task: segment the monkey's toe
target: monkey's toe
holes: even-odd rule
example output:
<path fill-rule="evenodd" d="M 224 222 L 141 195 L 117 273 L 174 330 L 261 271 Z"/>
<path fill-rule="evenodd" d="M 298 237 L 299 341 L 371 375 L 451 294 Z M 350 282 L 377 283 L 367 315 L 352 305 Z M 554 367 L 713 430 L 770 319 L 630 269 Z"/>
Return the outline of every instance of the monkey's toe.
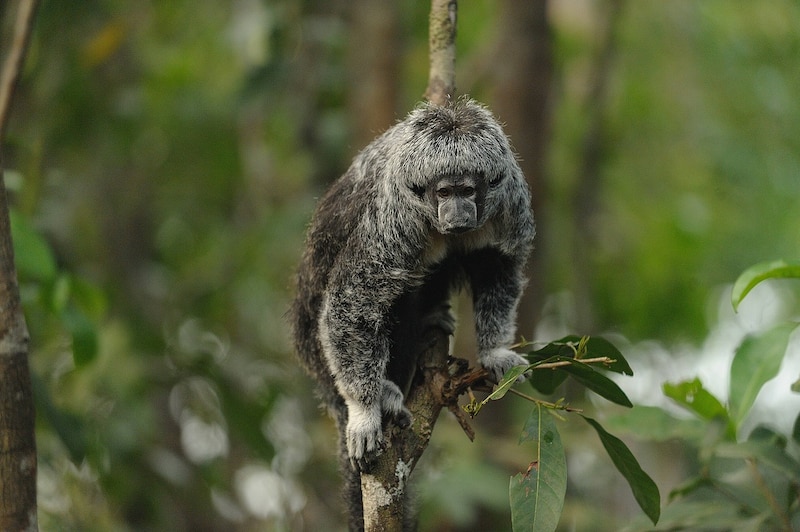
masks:
<path fill-rule="evenodd" d="M 515 366 L 528 365 L 529 363 L 527 359 L 521 355 L 515 352 L 505 348 L 497 348 L 490 351 L 481 357 L 480 361 L 482 366 L 487 370 L 491 378 L 495 383 L 500 381 L 508 370 Z M 527 379 L 529 372 L 519 376 L 516 382 L 523 382 Z"/>
<path fill-rule="evenodd" d="M 455 333 L 456 320 L 451 311 L 451 307 L 449 303 L 442 303 L 432 310 L 423 320 L 423 326 L 426 332 L 436 329 L 440 330 L 450 337 Z"/>
<path fill-rule="evenodd" d="M 410 427 L 412 421 L 412 417 L 409 411 L 404 407 L 400 411 L 394 414 L 391 418 L 394 424 L 401 428 L 406 428 Z"/>

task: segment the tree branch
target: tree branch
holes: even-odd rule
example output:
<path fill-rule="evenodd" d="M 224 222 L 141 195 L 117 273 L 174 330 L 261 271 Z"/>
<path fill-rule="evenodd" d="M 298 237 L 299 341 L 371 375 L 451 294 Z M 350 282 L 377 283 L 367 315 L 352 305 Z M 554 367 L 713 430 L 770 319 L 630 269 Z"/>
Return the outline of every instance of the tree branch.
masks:
<path fill-rule="evenodd" d="M 439 105 L 445 105 L 451 100 L 455 93 L 455 62 L 456 50 L 455 45 L 457 18 L 457 0 L 432 0 L 429 21 L 429 48 L 430 64 L 428 85 L 424 97 L 432 103 Z"/>
<path fill-rule="evenodd" d="M 0 139 L 5 139 L 5 132 L 9 118 L 12 98 L 21 72 L 33 25 L 33 20 L 37 5 L 37 0 L 20 0 L 17 10 L 17 17 L 14 27 L 14 31 L 10 51 L 4 63 L 2 73 L 0 77 Z"/>
<path fill-rule="evenodd" d="M 413 516 L 408 515 L 406 504 L 406 488 L 410 475 L 427 446 L 440 411 L 445 405 L 453 411 L 458 397 L 449 390 L 452 375 L 448 363 L 449 338 L 444 332 L 436 331 L 429 347 L 419 356 L 419 367 L 406 398 L 406 405 L 413 416 L 410 430 L 389 426 L 385 435 L 388 445 L 369 472 L 361 475 L 364 527 L 366 531 L 409 529 Z M 425 98 L 432 103 L 445 106 L 452 98 L 455 92 L 455 39 L 457 16 L 457 0 L 432 0 L 429 23 L 429 41 L 430 65 L 428 86 L 425 92 Z M 457 417 L 469 436 L 471 430 L 464 419 Z M 458 365 L 453 371 L 466 372 L 466 365 Z"/>
<path fill-rule="evenodd" d="M 365 531 L 387 530 L 400 530 L 404 528 L 404 522 L 412 517 L 406 514 L 406 488 L 409 477 L 428 444 L 436 421 L 444 403 L 444 391 L 451 378 L 448 368 L 448 337 L 442 332 L 437 332 L 432 345 L 420 356 L 421 364 L 406 398 L 406 405 L 412 415 L 411 429 L 400 429 L 390 425 L 385 436 L 389 444 L 369 473 L 362 473 L 362 487 Z"/>
<path fill-rule="evenodd" d="M 33 400 L 28 360 L 28 333 L 21 304 L 14 261 L 8 203 L 2 173 L 2 161 L 0 157 L 0 530 L 37 531 L 36 474 L 37 468 Z M 10 112 L 11 99 L 19 77 L 31 31 L 37 0 L 20 0 L 11 48 L 0 75 L 0 146 L 2 146 Z"/>

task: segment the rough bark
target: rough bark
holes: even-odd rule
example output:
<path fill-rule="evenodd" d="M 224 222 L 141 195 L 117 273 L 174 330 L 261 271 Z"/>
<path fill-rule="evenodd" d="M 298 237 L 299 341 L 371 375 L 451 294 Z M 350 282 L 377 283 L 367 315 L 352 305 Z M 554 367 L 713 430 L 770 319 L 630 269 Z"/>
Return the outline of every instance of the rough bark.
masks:
<path fill-rule="evenodd" d="M 36 473 L 37 469 L 33 398 L 28 363 L 28 333 L 21 304 L 15 267 L 6 190 L 2 174 L 2 160 L 0 157 L 0 531 L 37 531 Z M 13 39 L 0 78 L 0 146 L 4 138 L 13 94 L 19 76 L 31 30 L 36 0 L 22 0 L 18 6 Z"/>
<path fill-rule="evenodd" d="M 448 337 L 443 333 L 438 333 L 429 347 L 421 356 L 417 375 L 406 397 L 406 404 L 413 417 L 411 429 L 397 430 L 390 427 L 385 435 L 389 444 L 369 473 L 362 474 L 361 479 L 365 531 L 393 531 L 413 527 L 406 503 L 408 479 L 428 444 L 435 424 L 442 407 L 449 404 L 452 411 L 457 412 L 457 408 L 453 408 L 454 401 L 446 398 L 446 391 L 452 377 L 448 368 Z M 435 104 L 443 105 L 451 100 L 455 92 L 455 36 L 457 16 L 457 2 L 453 0 L 432 0 L 429 31 L 430 62 L 429 81 L 424 97 Z"/>
<path fill-rule="evenodd" d="M 362 485 L 365 531 L 389 530 L 401 530 L 414 517 L 407 514 L 406 497 L 409 477 L 427 446 L 440 411 L 445 404 L 444 391 L 450 379 L 448 368 L 448 337 L 441 332 L 430 347 L 422 355 L 419 373 L 406 398 L 406 404 L 413 417 L 412 428 L 403 430 L 392 428 L 387 435 L 391 443 L 380 457 L 374 468 L 368 473 L 362 474 Z"/>
<path fill-rule="evenodd" d="M 425 95 L 426 100 L 442 106 L 452 99 L 455 94 L 455 61 L 456 51 L 455 44 L 457 20 L 457 0 L 432 0 L 429 22 L 429 56 L 430 62 L 428 86 Z"/>

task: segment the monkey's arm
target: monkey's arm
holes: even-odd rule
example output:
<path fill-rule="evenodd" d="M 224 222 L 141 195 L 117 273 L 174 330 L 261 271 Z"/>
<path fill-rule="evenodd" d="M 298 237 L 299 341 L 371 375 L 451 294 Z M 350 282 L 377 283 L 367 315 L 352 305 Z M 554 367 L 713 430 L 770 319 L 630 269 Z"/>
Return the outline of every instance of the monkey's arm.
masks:
<path fill-rule="evenodd" d="M 511 257 L 495 249 L 488 248 L 474 252 L 468 259 L 466 269 L 471 283 L 479 361 L 495 381 L 499 381 L 507 370 L 514 366 L 528 364 L 528 360 L 508 348 L 515 340 L 516 324 L 516 308 L 525 283 L 522 270 L 525 262 L 519 257 Z"/>
<path fill-rule="evenodd" d="M 369 251 L 348 255 L 354 260 L 342 260 L 332 273 L 320 320 L 320 333 L 324 354 L 338 390 L 347 404 L 348 416 L 346 439 L 349 457 L 354 466 L 363 468 L 379 453 L 383 444 L 382 418 L 389 417 L 402 426 L 410 424 L 410 414 L 404 406 L 402 393 L 396 384 L 385 378 L 390 350 L 391 309 L 393 304 L 406 288 L 407 281 L 403 271 L 388 265 Z"/>

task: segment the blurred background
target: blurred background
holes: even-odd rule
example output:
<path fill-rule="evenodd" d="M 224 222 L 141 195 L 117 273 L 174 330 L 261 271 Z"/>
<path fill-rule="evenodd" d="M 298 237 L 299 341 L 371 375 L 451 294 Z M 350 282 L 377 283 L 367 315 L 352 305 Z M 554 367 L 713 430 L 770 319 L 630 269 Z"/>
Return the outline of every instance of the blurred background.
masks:
<path fill-rule="evenodd" d="M 58 2 L 42 1 L 4 148 L 5 179 L 11 194 L 17 262 L 32 343 L 31 358 L 37 402 L 40 524 L 42 530 L 342 530 L 333 423 L 321 412 L 292 354 L 284 315 L 293 291 L 292 276 L 316 198 L 369 140 L 406 114 L 420 99 L 427 83 L 427 2 L 212 0 Z M 792 0 L 731 1 L 472 0 L 459 3 L 457 86 L 493 109 L 508 131 L 533 189 L 539 235 L 527 295 L 520 309 L 520 335 L 543 342 L 568 334 L 604 334 L 624 350 L 637 375 L 619 382 L 636 404 L 659 404 L 661 382 L 697 375 L 724 399 L 725 373 L 733 348 L 745 334 L 797 313 L 795 285 L 763 285 L 735 316 L 728 302 L 731 282 L 749 265 L 765 260 L 797 257 L 800 246 L 800 5 Z M 501 530 L 509 528 L 508 476 L 527 467 L 532 450 L 516 442 L 529 405 L 510 397 L 476 420 L 477 440 L 471 445 L 449 413 L 441 417 L 423 462 L 415 473 L 422 530 Z M 641 513 L 596 439 L 577 421 L 561 427 L 570 475 L 563 529 L 614 529 Z M 684 441 L 649 446 L 631 439 L 634 452 L 665 494 L 694 467 Z M 755 415 L 785 429 L 800 406 L 780 395 L 786 384 L 758 403 Z M 610 403 L 569 395 L 570 400 L 602 419 Z M 7 51 L 15 1 L 1 6 L 3 49 Z M 457 355 L 470 356 L 468 334 L 456 344 Z"/>

